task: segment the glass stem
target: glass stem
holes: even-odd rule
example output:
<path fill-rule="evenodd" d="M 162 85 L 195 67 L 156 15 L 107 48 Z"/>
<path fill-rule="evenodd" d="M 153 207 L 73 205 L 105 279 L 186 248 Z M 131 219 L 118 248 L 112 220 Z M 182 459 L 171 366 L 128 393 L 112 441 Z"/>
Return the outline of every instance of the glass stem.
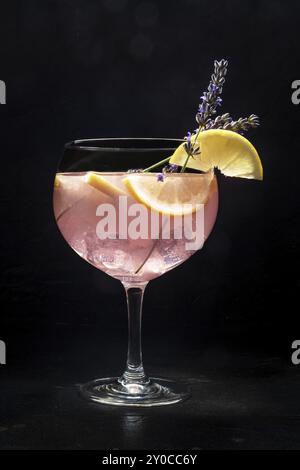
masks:
<path fill-rule="evenodd" d="M 150 382 L 144 371 L 142 360 L 141 331 L 142 309 L 143 295 L 147 283 L 136 286 L 129 284 L 123 283 L 126 292 L 128 312 L 128 348 L 126 369 L 120 381 L 125 385 L 130 384 L 146 384 Z"/>

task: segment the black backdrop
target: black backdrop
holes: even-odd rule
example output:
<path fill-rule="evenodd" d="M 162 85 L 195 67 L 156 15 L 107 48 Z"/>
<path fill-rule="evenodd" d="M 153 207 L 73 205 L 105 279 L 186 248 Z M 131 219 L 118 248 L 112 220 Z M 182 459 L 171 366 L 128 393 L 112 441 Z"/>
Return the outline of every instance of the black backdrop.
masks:
<path fill-rule="evenodd" d="M 37 414 L 38 400 L 48 409 L 50 398 L 31 399 L 43 383 L 49 388 L 81 382 L 95 376 L 121 372 L 126 355 L 126 326 L 125 297 L 119 283 L 85 263 L 70 250 L 57 229 L 52 212 L 52 187 L 54 174 L 65 142 L 77 138 L 111 136 L 162 137 L 181 137 L 195 127 L 194 117 L 199 99 L 209 80 L 214 59 L 226 58 L 230 62 L 222 109 L 236 117 L 257 113 L 261 120 L 261 127 L 247 134 L 261 154 L 265 175 L 264 182 L 220 178 L 220 208 L 216 225 L 203 250 L 177 269 L 151 283 L 146 291 L 144 313 L 144 358 L 151 371 L 165 375 L 190 376 L 213 371 L 224 375 L 238 362 L 242 376 L 248 376 L 255 367 L 263 377 L 279 369 L 283 383 L 286 372 L 299 373 L 290 361 L 292 340 L 300 339 L 297 299 L 297 279 L 299 132 L 300 107 L 291 102 L 291 82 L 299 78 L 299 3 L 295 1 L 232 1 L 180 0 L 176 1 L 94 0 L 30 0 L 2 2 L 0 24 L 0 77 L 7 85 L 7 104 L 0 106 L 1 164 L 1 299 L 0 338 L 7 343 L 7 364 L 0 367 L 0 378 L 7 393 L 3 407 L 4 421 L 18 423 L 18 416 Z M 49 433 L 42 439 L 38 425 L 28 436 L 0 435 L 2 447 L 52 448 L 81 447 L 65 430 L 63 441 Z M 132 441 L 114 444 L 126 447 L 159 445 L 146 438 L 140 442 Z M 101 443 L 87 440 L 82 446 L 87 448 L 113 446 L 112 440 Z M 172 445 L 184 445 L 178 436 Z"/>

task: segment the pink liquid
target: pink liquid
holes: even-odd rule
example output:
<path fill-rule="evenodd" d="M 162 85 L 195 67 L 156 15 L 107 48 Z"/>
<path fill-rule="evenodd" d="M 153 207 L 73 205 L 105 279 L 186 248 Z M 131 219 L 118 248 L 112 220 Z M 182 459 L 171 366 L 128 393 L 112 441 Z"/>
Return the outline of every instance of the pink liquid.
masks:
<path fill-rule="evenodd" d="M 88 184 L 85 180 L 86 173 L 62 173 L 58 175 L 60 183 L 54 189 L 54 212 L 59 229 L 68 243 L 74 250 L 79 255 L 97 268 L 118 279 L 125 282 L 146 282 L 161 275 L 179 265 L 191 256 L 195 251 L 186 248 L 187 238 L 176 239 L 171 229 L 169 238 L 164 240 L 160 234 L 159 239 L 152 239 L 150 233 L 150 210 L 148 209 L 149 224 L 148 235 L 145 239 L 135 239 L 128 237 L 124 239 L 119 239 L 119 196 L 108 194 Z M 110 235 L 115 238 L 101 240 L 97 233 L 96 228 L 100 218 L 96 213 L 98 206 L 105 203 L 111 204 L 115 207 L 117 223 L 115 232 Z M 218 207 L 218 191 L 216 179 L 214 176 L 209 187 L 204 209 L 204 239 L 206 240 L 212 229 L 216 218 Z M 138 202 L 129 193 L 122 180 L 129 174 L 123 173 L 97 173 L 115 186 L 120 189 L 128 207 Z M 200 185 L 202 176 L 194 174 L 191 178 L 199 178 Z M 162 227 L 163 221 L 159 220 L 159 231 Z M 171 217 L 174 222 L 175 217 Z"/>

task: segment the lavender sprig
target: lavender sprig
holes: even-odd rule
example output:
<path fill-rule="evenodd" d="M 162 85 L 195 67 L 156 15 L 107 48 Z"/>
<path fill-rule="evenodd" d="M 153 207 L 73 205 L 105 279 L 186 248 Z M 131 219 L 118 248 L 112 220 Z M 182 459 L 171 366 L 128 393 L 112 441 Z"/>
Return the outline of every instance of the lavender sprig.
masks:
<path fill-rule="evenodd" d="M 228 64 L 227 60 L 223 59 L 219 61 L 214 60 L 214 72 L 211 76 L 211 79 L 207 90 L 202 94 L 201 99 L 196 116 L 196 120 L 198 124 L 198 128 L 192 133 L 189 131 L 184 139 L 184 147 L 186 154 L 186 158 L 180 172 L 184 172 L 187 166 L 189 159 L 201 154 L 201 150 L 198 144 L 198 137 L 200 133 L 205 130 L 216 129 L 221 129 L 230 130 L 241 134 L 251 128 L 255 128 L 259 126 L 259 117 L 253 114 L 246 118 L 240 118 L 234 121 L 228 112 L 215 117 L 217 109 L 222 103 L 221 95 L 227 72 Z M 144 172 L 148 172 L 164 164 L 169 163 L 170 157 L 168 157 L 163 160 L 143 170 Z M 158 174 L 158 180 L 163 182 L 164 173 L 177 171 L 177 168 L 172 169 L 172 165 L 168 165 L 163 168 L 163 173 Z"/>
<path fill-rule="evenodd" d="M 223 127 L 225 129 L 237 132 L 240 132 L 247 131 L 251 128 L 255 128 L 259 126 L 259 119 L 257 115 L 251 114 L 249 117 L 245 118 L 240 118 L 236 121 L 232 121 L 225 124 Z"/>
<path fill-rule="evenodd" d="M 214 72 L 211 77 L 211 80 L 208 87 L 208 91 L 203 93 L 196 117 L 196 120 L 199 126 L 194 132 L 194 134 L 188 133 L 184 146 L 187 156 L 181 171 L 184 172 L 190 158 L 202 152 L 195 144 L 201 131 L 212 129 L 223 129 L 230 130 L 235 132 L 242 133 L 250 129 L 259 126 L 259 117 L 253 114 L 246 118 L 240 118 L 235 122 L 228 113 L 218 116 L 213 119 L 217 108 L 222 102 L 221 95 L 225 81 L 225 77 L 227 73 L 228 61 L 223 59 L 219 61 L 214 60 Z"/>
<path fill-rule="evenodd" d="M 211 120 L 211 118 L 216 112 L 217 107 L 222 104 L 222 100 L 220 96 L 222 92 L 225 81 L 225 77 L 227 73 L 228 61 L 223 59 L 219 61 L 215 60 L 214 63 L 214 72 L 211 77 L 211 80 L 208 87 L 208 91 L 204 92 L 201 99 L 196 116 L 196 120 L 199 126 L 195 133 L 195 139 L 191 140 L 192 135 L 189 131 L 184 146 L 187 156 L 181 171 L 184 172 L 190 158 L 201 153 L 199 147 L 194 144 L 197 140 L 199 133 L 206 128 L 207 123 Z"/>
<path fill-rule="evenodd" d="M 200 130 L 200 126 L 199 128 L 195 134 L 195 139 L 192 143 L 192 135 L 189 131 L 187 135 L 184 139 L 185 140 L 184 147 L 184 148 L 187 154 L 186 160 L 185 160 L 184 164 L 181 169 L 181 172 L 184 172 L 185 170 L 190 157 L 194 158 L 195 156 L 200 154 L 200 148 L 198 145 L 194 145 L 197 140 Z"/>
<path fill-rule="evenodd" d="M 206 123 L 205 130 L 214 129 L 220 129 L 220 128 L 240 133 L 247 131 L 251 128 L 255 128 L 259 126 L 259 119 L 257 115 L 253 114 L 246 118 L 240 118 L 235 122 L 229 114 L 230 113 L 225 113 L 225 114 L 218 116 L 213 120 L 211 119 Z"/>
<path fill-rule="evenodd" d="M 215 119 L 210 119 L 206 122 L 205 129 L 206 130 L 213 129 L 217 129 L 222 128 L 227 124 L 232 122 L 233 121 L 229 113 L 225 113 L 225 114 L 217 116 Z"/>
<path fill-rule="evenodd" d="M 178 169 L 178 165 L 174 164 L 169 164 L 165 166 L 162 171 L 164 172 L 162 173 L 176 173 Z"/>
<path fill-rule="evenodd" d="M 185 150 L 188 155 L 192 156 L 196 155 L 200 153 L 200 150 L 198 146 L 196 148 L 192 142 L 192 135 L 189 131 L 187 134 L 188 135 L 184 137 L 185 142 L 184 145 Z"/>
<path fill-rule="evenodd" d="M 215 60 L 214 63 L 214 72 L 211 77 L 211 80 L 208 87 L 208 91 L 204 92 L 201 99 L 196 116 L 196 120 L 200 128 L 204 128 L 209 118 L 216 113 L 216 108 L 222 104 L 222 99 L 220 96 L 222 92 L 223 86 L 225 82 L 225 77 L 227 73 L 228 61 L 223 59 L 219 61 Z"/>

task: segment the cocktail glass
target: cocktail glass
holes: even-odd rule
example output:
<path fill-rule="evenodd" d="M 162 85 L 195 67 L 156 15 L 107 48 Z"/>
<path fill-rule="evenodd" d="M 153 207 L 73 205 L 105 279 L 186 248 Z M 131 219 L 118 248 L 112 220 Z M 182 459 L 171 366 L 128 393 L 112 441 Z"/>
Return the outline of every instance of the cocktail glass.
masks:
<path fill-rule="evenodd" d="M 94 380 L 81 387 L 81 393 L 90 400 L 100 403 L 123 406 L 149 406 L 173 404 L 187 398 L 188 394 L 182 385 L 170 380 L 149 378 L 145 373 L 142 360 L 141 333 L 142 304 L 144 291 L 149 281 L 160 276 L 182 263 L 201 247 L 213 228 L 218 208 L 218 188 L 214 173 L 171 173 L 163 175 L 155 173 L 128 172 L 128 170 L 149 167 L 171 155 L 175 149 L 182 141 L 174 139 L 96 139 L 78 140 L 67 144 L 55 178 L 53 202 L 56 221 L 64 238 L 77 254 L 100 270 L 121 281 L 126 291 L 128 312 L 128 352 L 125 372 L 118 378 L 103 378 Z M 153 190 L 169 187 L 167 202 L 163 196 L 158 200 L 165 204 L 161 210 L 155 203 L 153 207 L 139 197 L 128 183 L 128 179 L 141 188 L 150 186 Z M 184 187 L 191 195 L 191 188 L 196 188 L 198 200 L 198 193 L 202 195 L 201 202 L 191 208 L 185 199 Z M 202 232 L 195 245 L 191 241 L 193 236 L 197 238 L 197 230 Z M 174 188 L 174 204 L 172 198 Z"/>

